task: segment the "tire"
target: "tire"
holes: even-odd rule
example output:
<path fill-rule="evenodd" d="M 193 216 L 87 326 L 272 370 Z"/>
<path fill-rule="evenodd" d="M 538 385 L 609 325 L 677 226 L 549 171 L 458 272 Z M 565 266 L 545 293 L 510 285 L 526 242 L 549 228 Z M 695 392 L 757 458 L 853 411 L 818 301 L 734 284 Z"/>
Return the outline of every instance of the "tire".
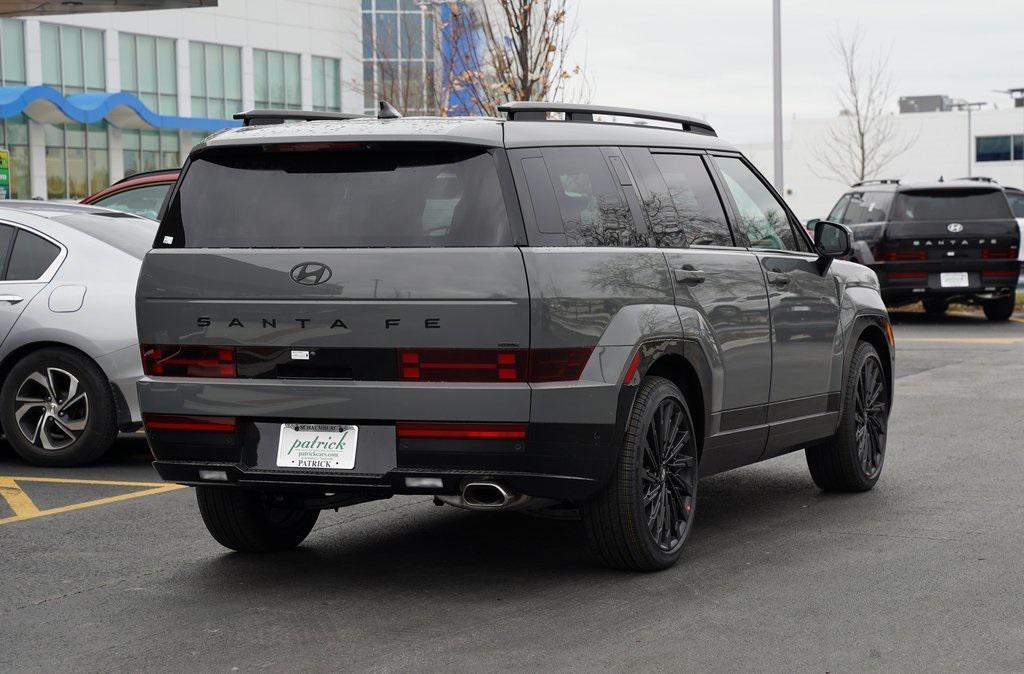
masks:
<path fill-rule="evenodd" d="M 260 492 L 229 487 L 200 487 L 196 488 L 197 501 L 202 518 L 208 530 L 215 540 L 225 547 L 241 552 L 270 552 L 294 549 L 307 537 L 317 520 L 320 511 L 271 506 L 268 501 L 268 495 Z"/>
<path fill-rule="evenodd" d="M 1008 321 L 1014 312 L 1016 299 L 1015 295 L 1011 295 L 987 302 L 983 306 L 983 310 L 988 320 L 996 322 L 1003 322 Z"/>
<path fill-rule="evenodd" d="M 878 353 L 872 345 L 863 341 L 858 343 L 849 367 L 844 394 L 845 403 L 840 413 L 840 423 L 835 435 L 827 441 L 804 451 L 812 479 L 819 488 L 825 491 L 856 492 L 871 490 L 878 481 L 884 461 L 890 398 L 888 394 L 884 368 Z M 870 412 L 866 415 L 861 412 L 866 406 Z"/>
<path fill-rule="evenodd" d="M 31 352 L 15 364 L 8 373 L 0 390 L 0 417 L 7 440 L 15 451 L 28 462 L 42 466 L 79 466 L 95 461 L 109 449 L 118 434 L 115 404 L 108 380 L 100 368 L 87 357 L 72 349 L 53 347 Z"/>
<path fill-rule="evenodd" d="M 606 487 L 593 499 L 583 505 L 581 514 L 588 540 L 593 551 L 608 566 L 625 570 L 650 571 L 668 568 L 678 561 L 692 528 L 696 508 L 697 468 L 697 442 L 691 415 L 684 396 L 672 382 L 660 377 L 645 377 L 639 385 L 627 423 L 623 445 L 614 474 Z M 666 464 L 653 426 L 671 428 L 660 435 L 670 437 L 670 447 L 679 447 Z"/>
<path fill-rule="evenodd" d="M 936 316 L 942 315 L 947 312 L 949 305 L 948 300 L 937 298 L 930 298 L 922 300 L 923 307 L 926 314 Z"/>

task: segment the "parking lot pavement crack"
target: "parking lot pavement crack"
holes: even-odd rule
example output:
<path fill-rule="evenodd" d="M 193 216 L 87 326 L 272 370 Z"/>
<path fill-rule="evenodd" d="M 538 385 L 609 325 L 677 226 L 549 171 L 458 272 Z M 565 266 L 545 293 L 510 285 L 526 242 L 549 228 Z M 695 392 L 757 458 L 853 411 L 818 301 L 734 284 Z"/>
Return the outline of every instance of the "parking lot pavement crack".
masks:
<path fill-rule="evenodd" d="M 944 537 L 906 534 L 890 534 L 874 532 L 840 531 L 826 531 L 827 534 L 855 536 L 876 537 L 925 540 L 940 541 L 954 541 L 958 542 L 964 539 L 955 537 Z"/>

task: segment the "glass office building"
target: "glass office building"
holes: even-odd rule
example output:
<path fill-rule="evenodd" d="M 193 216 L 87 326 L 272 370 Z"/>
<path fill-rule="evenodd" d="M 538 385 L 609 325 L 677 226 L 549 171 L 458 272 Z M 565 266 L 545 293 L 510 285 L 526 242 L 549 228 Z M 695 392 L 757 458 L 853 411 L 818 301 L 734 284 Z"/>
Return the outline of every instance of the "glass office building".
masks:
<path fill-rule="evenodd" d="M 216 7 L 26 17 L 0 18 L 0 145 L 11 154 L 11 197 L 22 198 L 79 199 L 126 176 L 145 171 L 179 166 L 191 148 L 208 134 L 236 124 L 233 113 L 256 107 L 364 112 L 362 0 L 329 2 L 297 0 L 286 5 L 270 0 L 219 0 Z M 395 22 L 419 23 L 414 51 L 397 49 L 401 81 L 420 81 L 427 66 L 423 10 L 409 10 L 407 0 L 393 12 Z M 409 98 L 418 113 L 423 108 L 417 97 Z"/>

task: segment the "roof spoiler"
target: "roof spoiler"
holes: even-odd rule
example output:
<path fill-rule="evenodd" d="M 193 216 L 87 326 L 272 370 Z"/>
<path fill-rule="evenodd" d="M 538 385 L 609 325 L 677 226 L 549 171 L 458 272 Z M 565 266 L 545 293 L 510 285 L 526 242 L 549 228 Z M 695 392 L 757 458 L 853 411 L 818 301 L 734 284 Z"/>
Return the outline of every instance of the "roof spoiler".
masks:
<path fill-rule="evenodd" d="M 289 121 L 347 120 L 366 117 L 361 114 L 321 111 L 312 111 L 277 109 L 254 109 L 246 111 L 235 113 L 233 119 L 242 120 L 243 126 L 250 126 L 280 124 Z"/>
<path fill-rule="evenodd" d="M 564 113 L 566 122 L 583 122 L 596 123 L 593 115 L 607 115 L 634 119 L 660 121 L 679 124 L 682 131 L 717 137 L 716 131 L 708 123 L 692 117 L 628 108 L 601 106 L 586 104 L 535 102 L 512 102 L 498 106 L 498 110 L 505 113 L 509 121 L 548 121 L 547 117 L 548 113 Z"/>

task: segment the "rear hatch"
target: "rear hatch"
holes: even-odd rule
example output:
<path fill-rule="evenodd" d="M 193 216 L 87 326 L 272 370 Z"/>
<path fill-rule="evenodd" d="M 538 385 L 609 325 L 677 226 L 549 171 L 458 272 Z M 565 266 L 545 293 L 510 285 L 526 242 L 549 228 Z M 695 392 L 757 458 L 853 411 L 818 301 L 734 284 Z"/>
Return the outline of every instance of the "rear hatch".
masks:
<path fill-rule="evenodd" d="M 529 298 L 523 260 L 510 225 L 495 150 L 454 144 L 323 143 L 209 148 L 192 157 L 142 269 L 137 299 L 140 342 L 152 350 L 141 389 L 144 413 L 230 415 L 279 420 L 377 420 L 528 421 L 530 393 L 525 374 L 529 336 Z"/>
<path fill-rule="evenodd" d="M 962 287 L 977 288 L 1016 282 L 1018 267 L 1016 261 L 1020 244 L 1019 230 L 1003 191 L 996 186 L 907 189 L 898 193 L 894 200 L 884 237 L 875 253 L 876 260 L 883 263 L 882 268 L 888 281 L 896 284 L 927 285 L 936 289 Z"/>

